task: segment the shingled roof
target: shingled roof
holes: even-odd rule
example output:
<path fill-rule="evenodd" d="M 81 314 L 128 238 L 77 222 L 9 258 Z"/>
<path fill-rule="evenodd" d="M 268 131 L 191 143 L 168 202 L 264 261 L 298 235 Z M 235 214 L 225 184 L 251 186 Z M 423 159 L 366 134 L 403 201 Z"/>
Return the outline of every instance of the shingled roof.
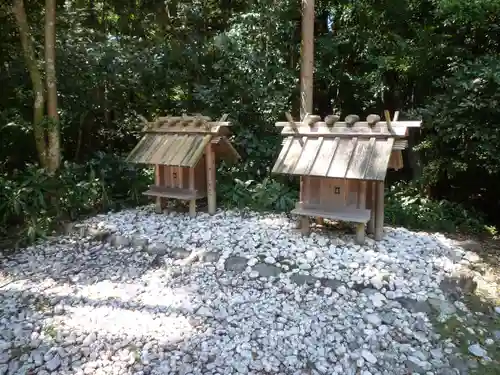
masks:
<path fill-rule="evenodd" d="M 301 122 L 278 122 L 275 126 L 283 126 L 282 134 L 287 136 L 272 171 L 274 173 L 295 175 L 382 181 L 385 179 L 391 154 L 394 149 L 402 149 L 401 142 L 395 148 L 395 141 L 407 135 L 407 127 L 420 127 L 420 121 L 396 121 L 391 123 L 379 122 L 371 126 L 366 122 L 359 122 L 349 125 L 344 122 L 336 122 L 332 127 L 323 122 L 316 122 L 312 124 Z"/>
<path fill-rule="evenodd" d="M 152 164 L 187 167 L 192 167 L 196 165 L 203 154 L 206 145 L 212 142 L 217 156 L 231 160 L 240 159 L 239 155 L 227 138 L 230 123 L 224 121 L 212 122 L 209 118 L 200 116 L 194 117 L 183 116 L 185 117 L 162 117 L 155 122 L 147 125 L 144 130 L 145 134 L 128 156 L 126 160 L 131 163 Z"/>

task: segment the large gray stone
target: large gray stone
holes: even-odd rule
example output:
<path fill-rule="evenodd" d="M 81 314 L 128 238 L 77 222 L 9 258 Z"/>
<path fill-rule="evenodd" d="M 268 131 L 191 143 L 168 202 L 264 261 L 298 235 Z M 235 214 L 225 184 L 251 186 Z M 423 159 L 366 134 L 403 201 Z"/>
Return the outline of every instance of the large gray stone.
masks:
<path fill-rule="evenodd" d="M 413 373 L 419 373 L 423 374 L 430 370 L 432 366 L 429 362 L 420 360 L 420 359 L 415 356 L 408 356 L 408 358 L 406 362 L 406 367 Z"/>
<path fill-rule="evenodd" d="M 261 263 L 257 263 L 252 269 L 258 272 L 260 277 L 278 277 L 281 272 L 280 268 L 271 264 Z"/>
<path fill-rule="evenodd" d="M 300 286 L 301 285 L 314 285 L 317 279 L 314 277 L 310 275 L 306 275 L 295 273 L 290 276 L 290 280 L 294 283 Z"/>
<path fill-rule="evenodd" d="M 147 252 L 153 255 L 164 255 L 168 253 L 169 249 L 167 245 L 162 243 L 153 243 L 149 245 L 148 245 L 146 249 Z"/>
<path fill-rule="evenodd" d="M 246 269 L 247 263 L 247 259 L 243 257 L 239 256 L 232 256 L 228 258 L 227 258 L 225 262 L 225 270 L 228 271 L 238 272 L 242 272 Z"/>
<path fill-rule="evenodd" d="M 214 263 L 218 261 L 220 257 L 220 253 L 216 252 L 209 251 L 207 252 L 202 252 L 199 256 L 201 262 Z"/>
<path fill-rule="evenodd" d="M 433 309 L 439 313 L 445 315 L 451 315 L 455 313 L 456 312 L 456 308 L 451 302 L 444 300 L 434 298 L 430 298 L 429 297 L 428 302 Z"/>
<path fill-rule="evenodd" d="M 93 227 L 89 227 L 87 228 L 86 229 L 86 234 L 90 236 L 93 239 L 99 241 L 104 241 L 111 235 L 110 231 L 103 229 Z"/>
<path fill-rule="evenodd" d="M 179 247 L 175 248 L 173 248 L 170 252 L 171 256 L 175 259 L 184 259 L 188 257 L 191 253 L 191 252 L 183 248 Z"/>
<path fill-rule="evenodd" d="M 417 313 L 421 312 L 422 313 L 427 313 L 428 315 L 432 311 L 430 306 L 428 302 L 423 301 L 419 301 L 408 298 L 403 297 L 401 298 L 397 298 L 396 301 L 398 302 L 405 308 L 412 312 Z"/>
<path fill-rule="evenodd" d="M 344 283 L 341 282 L 341 281 L 335 279 L 323 278 L 321 279 L 320 279 L 322 286 L 332 288 L 330 289 L 335 290 Z"/>

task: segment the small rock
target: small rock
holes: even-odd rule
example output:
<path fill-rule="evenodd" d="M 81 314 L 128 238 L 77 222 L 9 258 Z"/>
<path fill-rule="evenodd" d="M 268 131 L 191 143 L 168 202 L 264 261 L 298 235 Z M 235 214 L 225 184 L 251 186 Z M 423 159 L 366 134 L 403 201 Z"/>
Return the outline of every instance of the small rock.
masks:
<path fill-rule="evenodd" d="M 52 359 L 45 363 L 45 365 L 46 369 L 52 372 L 58 369 L 61 365 L 61 360 L 59 356 L 60 355 L 55 355 Z"/>
<path fill-rule="evenodd" d="M 420 360 L 420 359 L 414 356 L 408 356 L 408 358 L 406 362 L 406 367 L 411 371 L 417 373 L 424 373 L 429 370 L 430 370 L 432 366 L 429 362 Z"/>
<path fill-rule="evenodd" d="M 347 292 L 347 288 L 343 285 L 342 285 L 337 288 L 337 293 L 339 293 L 341 295 L 345 295 Z"/>
<path fill-rule="evenodd" d="M 259 272 L 255 271 L 257 270 L 253 270 L 249 273 L 249 277 L 253 279 L 258 278 L 259 276 Z"/>
<path fill-rule="evenodd" d="M 310 250 L 309 250 L 307 251 L 306 251 L 304 255 L 305 255 L 306 259 L 309 261 L 314 261 L 316 257 L 316 253 L 314 251 Z"/>
<path fill-rule="evenodd" d="M 205 306 L 201 306 L 197 311 L 197 314 L 204 317 L 212 317 L 213 315 L 212 310 Z"/>
<path fill-rule="evenodd" d="M 264 260 L 265 263 L 270 264 L 271 264 L 271 265 L 276 263 L 276 259 L 275 258 L 271 256 L 267 256 Z"/>
<path fill-rule="evenodd" d="M 381 315 L 381 319 L 384 324 L 389 325 L 389 326 L 393 324 L 396 319 L 396 315 L 390 312 L 386 312 Z"/>
<path fill-rule="evenodd" d="M 372 313 L 374 314 L 369 314 L 365 315 L 365 321 L 375 327 L 377 327 L 382 323 L 382 319 L 380 318 L 378 314 Z"/>
<path fill-rule="evenodd" d="M 82 345 L 87 347 L 89 346 L 96 341 L 97 337 L 95 333 L 93 332 L 86 336 L 82 343 Z"/>
<path fill-rule="evenodd" d="M 493 332 L 493 336 L 496 341 L 500 341 L 500 330 L 496 330 Z"/>
<path fill-rule="evenodd" d="M 369 298 L 375 307 L 382 307 L 384 304 L 386 300 L 386 297 L 382 294 L 377 292 L 369 296 Z"/>
<path fill-rule="evenodd" d="M 5 364 L 9 362 L 10 358 L 10 356 L 8 352 L 4 352 L 0 353 L 0 364 Z"/>
<path fill-rule="evenodd" d="M 367 361 L 372 364 L 378 363 L 377 362 L 377 358 L 369 351 L 365 349 L 363 349 L 361 353 L 362 357 Z"/>
<path fill-rule="evenodd" d="M 477 357 L 483 357 L 487 356 L 487 351 L 484 349 L 478 344 L 473 344 L 468 347 L 468 352 Z"/>

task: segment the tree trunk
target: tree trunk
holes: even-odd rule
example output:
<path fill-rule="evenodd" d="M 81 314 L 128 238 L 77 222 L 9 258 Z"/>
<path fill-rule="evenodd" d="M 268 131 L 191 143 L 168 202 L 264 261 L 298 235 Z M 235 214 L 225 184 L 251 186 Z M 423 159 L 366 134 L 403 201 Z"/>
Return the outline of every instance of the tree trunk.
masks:
<path fill-rule="evenodd" d="M 54 172 L 59 168 L 61 159 L 60 128 L 59 119 L 57 109 L 57 88 L 56 84 L 55 55 L 55 33 L 56 11 L 56 0 L 46 0 L 45 31 L 45 65 L 47 92 L 47 113 L 49 120 L 47 128 L 47 136 L 48 140 L 47 149 L 47 167 L 50 172 Z"/>
<path fill-rule="evenodd" d="M 313 114 L 313 82 L 314 60 L 314 25 L 315 7 L 314 0 L 302 0 L 302 32 L 301 61 L 301 72 L 300 76 L 301 92 L 301 107 L 300 116 L 302 120 L 306 113 Z"/>
<path fill-rule="evenodd" d="M 38 65 L 31 34 L 26 14 L 23 0 L 14 0 L 12 9 L 16 20 L 27 68 L 29 73 L 33 88 L 34 96 L 34 101 L 33 108 L 34 112 L 33 119 L 33 128 L 37 150 L 42 167 L 47 168 L 47 157 L 45 137 L 45 132 L 43 127 L 44 107 L 44 91 L 43 80 Z"/>

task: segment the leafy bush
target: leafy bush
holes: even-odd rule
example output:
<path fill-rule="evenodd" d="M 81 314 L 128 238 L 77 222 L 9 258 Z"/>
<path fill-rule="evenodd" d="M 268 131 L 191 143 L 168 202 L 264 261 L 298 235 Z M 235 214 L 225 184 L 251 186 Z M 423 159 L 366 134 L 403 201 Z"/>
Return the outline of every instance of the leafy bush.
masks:
<path fill-rule="evenodd" d="M 9 176 L 5 174 L 0 176 L 0 235 L 8 237 L 13 228 L 17 228 L 15 237 L 23 241 L 31 241 L 38 237 L 45 236 L 62 223 L 66 221 L 74 220 L 80 216 L 110 209 L 115 209 L 128 205 L 135 205 L 145 202 L 141 192 L 145 191 L 151 180 L 151 174 L 146 170 L 140 169 L 125 163 L 119 157 L 102 154 L 98 154 L 83 166 L 66 162 L 57 174 L 51 175 L 34 165 L 29 165 L 22 171 L 17 171 Z"/>
<path fill-rule="evenodd" d="M 415 185 L 402 183 L 398 183 L 389 188 L 386 194 L 385 219 L 388 224 L 402 226 L 412 229 L 419 229 L 423 230 L 449 232 L 449 233 L 458 232 L 474 234 L 481 234 L 492 231 L 486 225 L 483 217 L 479 213 L 465 209 L 462 205 L 445 200 L 438 201 L 429 199 L 424 196 Z"/>
<path fill-rule="evenodd" d="M 227 183 L 219 185 L 219 192 L 222 203 L 229 207 L 246 208 L 262 211 L 288 211 L 292 209 L 298 196 L 298 192 L 286 186 L 280 182 L 266 176 L 261 183 L 254 180 L 243 181 L 239 179 L 234 179 L 232 183 Z"/>

